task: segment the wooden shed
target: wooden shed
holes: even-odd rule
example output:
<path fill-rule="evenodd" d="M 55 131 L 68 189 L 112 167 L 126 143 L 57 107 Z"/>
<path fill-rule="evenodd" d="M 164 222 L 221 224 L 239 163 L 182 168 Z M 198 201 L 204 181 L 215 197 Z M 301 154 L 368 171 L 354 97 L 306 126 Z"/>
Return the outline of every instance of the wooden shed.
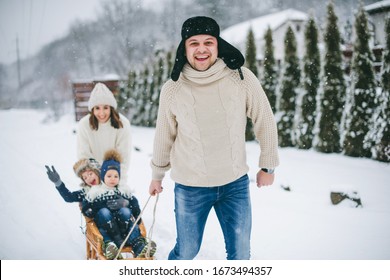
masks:
<path fill-rule="evenodd" d="M 115 97 L 119 94 L 119 80 L 94 80 L 90 81 L 86 80 L 81 80 L 72 82 L 72 89 L 74 98 L 75 112 L 75 118 L 78 122 L 81 118 L 89 113 L 88 108 L 88 101 L 91 93 L 95 85 L 99 82 L 104 83 L 113 93 Z"/>

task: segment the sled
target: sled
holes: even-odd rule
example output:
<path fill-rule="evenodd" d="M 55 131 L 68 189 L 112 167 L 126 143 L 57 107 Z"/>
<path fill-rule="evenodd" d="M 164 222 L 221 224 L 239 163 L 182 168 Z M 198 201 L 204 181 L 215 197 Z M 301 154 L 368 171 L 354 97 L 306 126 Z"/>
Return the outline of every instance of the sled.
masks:
<path fill-rule="evenodd" d="M 87 260 L 108 260 L 104 255 L 103 250 L 103 238 L 98 229 L 93 219 L 84 216 L 86 223 L 86 233 L 85 231 L 86 239 L 86 256 Z M 124 246 L 120 253 L 125 253 L 129 254 L 133 256 L 132 258 L 123 258 L 129 260 L 154 260 L 154 257 L 145 257 L 139 258 L 135 257 L 134 253 L 131 246 Z M 142 236 L 146 237 L 146 229 L 142 220 L 139 226 L 140 232 Z"/>

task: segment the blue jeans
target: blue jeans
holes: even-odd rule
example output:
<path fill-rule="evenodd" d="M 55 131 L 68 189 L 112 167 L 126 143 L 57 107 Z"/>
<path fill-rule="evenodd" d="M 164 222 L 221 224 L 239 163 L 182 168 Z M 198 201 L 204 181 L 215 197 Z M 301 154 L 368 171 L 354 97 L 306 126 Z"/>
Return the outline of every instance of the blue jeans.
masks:
<path fill-rule="evenodd" d="M 247 175 L 245 175 L 235 181 L 225 185 L 217 187 L 194 187 L 186 186 L 176 183 L 175 186 L 175 211 L 177 235 L 176 244 L 168 257 L 169 260 L 189 260 L 195 258 L 201 246 L 205 225 L 211 208 L 214 208 L 224 235 L 225 245 L 228 260 L 250 259 L 251 213 L 251 207 L 249 189 L 249 180 Z"/>

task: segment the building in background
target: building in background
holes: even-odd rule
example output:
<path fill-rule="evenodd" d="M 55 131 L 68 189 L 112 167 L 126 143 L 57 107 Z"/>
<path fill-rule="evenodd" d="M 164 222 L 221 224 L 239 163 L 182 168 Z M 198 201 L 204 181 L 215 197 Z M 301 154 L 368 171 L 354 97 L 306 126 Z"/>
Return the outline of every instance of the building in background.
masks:
<path fill-rule="evenodd" d="M 288 26 L 291 26 L 295 34 L 297 43 L 298 54 L 301 58 L 304 54 L 304 32 L 305 26 L 309 18 L 308 14 L 302 12 L 294 9 L 288 9 L 252 19 L 232 26 L 226 29 L 221 32 L 221 37 L 238 48 L 241 52 L 245 53 L 247 36 L 250 28 L 252 28 L 255 37 L 257 54 L 257 59 L 261 65 L 263 59 L 265 42 L 264 39 L 264 35 L 269 26 L 271 28 L 273 37 L 274 55 L 279 64 L 284 58 L 284 40 Z"/>
<path fill-rule="evenodd" d="M 374 45 L 380 45 L 383 47 L 385 44 L 386 37 L 385 30 L 385 24 L 386 18 L 390 17 L 390 0 L 386 0 L 384 1 L 379 1 L 375 3 L 365 6 L 365 11 L 367 12 L 371 26 L 373 29 L 373 35 Z"/>

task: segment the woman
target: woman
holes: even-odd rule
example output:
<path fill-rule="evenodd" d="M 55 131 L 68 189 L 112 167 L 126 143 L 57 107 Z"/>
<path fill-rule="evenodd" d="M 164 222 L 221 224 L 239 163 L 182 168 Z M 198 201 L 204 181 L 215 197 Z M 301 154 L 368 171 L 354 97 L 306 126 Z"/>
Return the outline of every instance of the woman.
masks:
<path fill-rule="evenodd" d="M 79 121 L 77 139 L 77 155 L 78 159 L 85 158 L 93 158 L 102 164 L 105 151 L 112 149 L 116 149 L 120 153 L 123 158 L 122 169 L 121 185 L 127 186 L 127 178 L 130 159 L 131 143 L 130 123 L 128 119 L 116 111 L 117 107 L 117 103 L 113 94 L 105 84 L 101 83 L 97 83 L 92 92 L 88 104 L 89 114 L 85 116 Z"/>

